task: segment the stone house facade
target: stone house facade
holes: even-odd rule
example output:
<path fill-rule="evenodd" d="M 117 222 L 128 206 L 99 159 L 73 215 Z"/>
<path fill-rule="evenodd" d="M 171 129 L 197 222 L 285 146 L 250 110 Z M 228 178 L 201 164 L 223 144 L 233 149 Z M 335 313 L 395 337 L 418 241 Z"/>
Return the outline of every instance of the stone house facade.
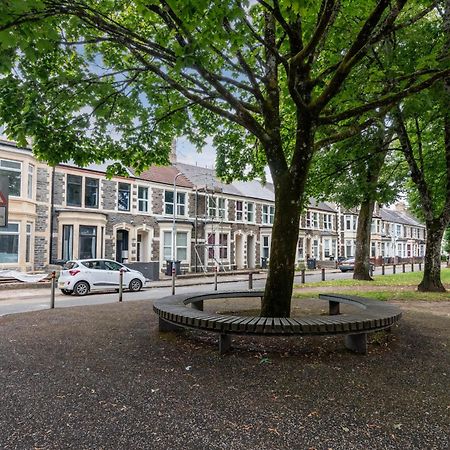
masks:
<path fill-rule="evenodd" d="M 107 258 L 125 262 L 158 261 L 162 270 L 167 260 L 178 259 L 184 271 L 211 270 L 215 265 L 222 270 L 228 270 L 260 267 L 269 261 L 274 208 L 274 193 L 272 184 L 261 185 L 258 181 L 223 183 L 216 177 L 213 170 L 174 162 L 169 167 L 152 167 L 138 176 L 129 169 L 127 177 L 106 177 L 107 164 L 81 168 L 71 164 L 61 164 L 53 168 L 35 159 L 30 149 L 20 149 L 13 142 L 0 141 L 0 175 L 6 175 L 10 182 L 9 224 L 7 228 L 0 229 L 0 269 L 15 269 L 25 271 L 43 270 L 50 264 L 76 258 Z M 334 260 L 339 256 L 353 256 L 357 214 L 332 204 L 312 199 L 301 218 L 297 258 L 299 263 L 309 258 L 320 260 Z M 396 213 L 386 209 L 377 209 L 374 219 L 372 242 L 374 259 L 399 252 L 399 257 L 422 256 L 425 228 L 405 211 Z M 395 245 L 391 246 L 393 239 L 390 231 L 394 229 Z M 176 196 L 173 188 L 176 179 Z"/>

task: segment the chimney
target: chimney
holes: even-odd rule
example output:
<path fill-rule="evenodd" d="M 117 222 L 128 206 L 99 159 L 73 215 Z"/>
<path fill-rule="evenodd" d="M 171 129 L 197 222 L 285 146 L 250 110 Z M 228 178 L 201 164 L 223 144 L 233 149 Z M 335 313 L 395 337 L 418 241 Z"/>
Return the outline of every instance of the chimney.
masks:
<path fill-rule="evenodd" d="M 170 155 L 169 156 L 169 160 L 171 164 L 176 164 L 177 160 L 176 147 L 176 139 L 174 138 L 172 142 Z"/>
<path fill-rule="evenodd" d="M 406 213 L 407 211 L 406 204 L 403 202 L 399 202 L 395 204 L 395 209 L 396 211 Z"/>

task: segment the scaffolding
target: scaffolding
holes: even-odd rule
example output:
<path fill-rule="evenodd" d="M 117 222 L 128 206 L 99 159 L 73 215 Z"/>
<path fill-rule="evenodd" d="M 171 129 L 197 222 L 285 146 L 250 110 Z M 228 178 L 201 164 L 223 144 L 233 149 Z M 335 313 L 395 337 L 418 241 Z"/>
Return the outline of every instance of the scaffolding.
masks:
<path fill-rule="evenodd" d="M 230 239 L 227 237 L 226 248 L 227 259 L 222 257 L 224 245 L 220 240 L 222 235 L 226 234 L 224 230 L 224 221 L 226 213 L 226 206 L 225 199 L 218 195 L 223 192 L 221 188 L 205 186 L 195 190 L 195 242 L 194 246 L 195 256 L 195 272 L 198 272 L 199 265 L 204 273 L 208 272 L 209 266 L 216 267 L 218 271 L 226 272 L 227 270 L 224 260 L 229 260 L 230 244 Z M 203 225 L 204 237 L 201 243 L 198 236 L 200 223 Z M 204 200 L 204 210 L 199 215 L 199 201 L 200 195 Z M 219 242 L 216 242 L 216 236 L 219 236 Z"/>

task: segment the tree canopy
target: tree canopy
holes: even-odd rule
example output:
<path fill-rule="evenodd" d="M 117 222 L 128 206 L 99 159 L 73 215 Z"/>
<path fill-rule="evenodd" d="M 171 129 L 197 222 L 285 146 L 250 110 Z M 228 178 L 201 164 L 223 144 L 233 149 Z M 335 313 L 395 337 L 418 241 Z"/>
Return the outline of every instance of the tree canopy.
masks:
<path fill-rule="evenodd" d="M 0 118 L 7 123 L 7 133 L 22 144 L 31 135 L 35 152 L 52 163 L 72 159 L 79 164 L 113 158 L 139 170 L 152 163 L 165 163 L 173 136 L 184 134 L 201 149 L 207 135 L 212 135 L 218 152 L 217 172 L 227 178 L 257 176 L 268 164 L 275 186 L 276 211 L 272 235 L 270 270 L 263 302 L 263 313 L 273 316 L 289 314 L 300 210 L 305 198 L 305 187 L 314 151 L 361 132 L 403 98 L 429 87 L 450 73 L 448 64 L 438 58 L 445 42 L 444 33 L 436 16 L 437 1 L 415 0 L 320 0 L 233 0 L 226 2 L 214 0 L 135 0 L 127 2 L 107 0 L 5 0 L 0 18 Z M 381 70 L 379 62 L 389 41 L 391 63 L 388 70 Z M 420 38 L 420 46 L 412 47 L 413 37 L 425 34 L 427 39 Z"/>

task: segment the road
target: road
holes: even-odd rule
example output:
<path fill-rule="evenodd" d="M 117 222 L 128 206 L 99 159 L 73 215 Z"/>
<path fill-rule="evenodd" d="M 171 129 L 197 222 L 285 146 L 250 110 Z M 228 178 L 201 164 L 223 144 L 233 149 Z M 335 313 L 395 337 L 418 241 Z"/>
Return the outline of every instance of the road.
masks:
<path fill-rule="evenodd" d="M 48 309 L 50 304 L 50 290 L 42 288 L 40 289 L 29 289 L 24 291 L 16 290 L 10 290 L 0 291 L 0 316 L 10 314 Z M 116 292 L 88 294 L 84 297 L 68 296 L 62 295 L 58 289 L 55 298 L 55 304 L 56 308 L 113 303 L 118 301 L 118 295 Z M 123 302 L 142 300 L 152 300 L 166 296 L 171 295 L 171 287 L 151 287 L 146 288 L 139 292 L 130 292 L 124 291 L 123 296 Z M 175 292 L 180 293 L 206 292 L 213 290 L 212 278 L 208 277 L 209 284 L 205 284 L 206 278 L 201 278 L 197 284 L 177 287 Z M 220 276 L 218 290 L 241 289 L 248 289 L 248 281 L 243 281 L 241 276 L 240 281 L 224 282 L 223 283 Z M 347 279 L 352 277 L 352 272 L 344 273 L 332 271 L 326 273 L 326 280 L 343 279 Z M 315 282 L 321 280 L 321 273 L 307 273 L 306 282 Z M 254 289 L 262 289 L 265 283 L 265 279 L 255 279 L 253 283 Z M 300 276 L 295 276 L 296 284 L 301 282 Z M 381 274 L 381 269 L 377 268 L 374 274 Z M 386 274 L 391 273 L 392 268 L 386 268 Z M 409 265 L 406 265 L 407 271 L 411 270 Z"/>

